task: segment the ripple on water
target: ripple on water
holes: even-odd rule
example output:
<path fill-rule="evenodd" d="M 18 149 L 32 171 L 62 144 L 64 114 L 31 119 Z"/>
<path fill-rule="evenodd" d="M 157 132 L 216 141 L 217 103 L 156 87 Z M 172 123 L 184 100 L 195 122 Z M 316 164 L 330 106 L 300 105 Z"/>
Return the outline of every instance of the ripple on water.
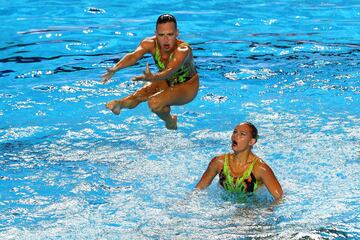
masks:
<path fill-rule="evenodd" d="M 266 80 L 272 77 L 278 75 L 270 69 L 266 68 L 262 68 L 257 70 L 245 69 L 241 69 L 237 72 L 228 72 L 224 74 L 225 78 L 229 79 L 230 80 L 234 80 L 255 79 Z"/>
<path fill-rule="evenodd" d="M 0 136 L 0 141 L 12 141 L 17 140 L 23 138 L 31 137 L 35 135 L 44 131 L 44 128 L 43 128 L 39 126 L 26 126 L 28 127 L 14 128 L 9 128 L 2 131 L 4 135 Z"/>
<path fill-rule="evenodd" d="M 223 103 L 227 101 L 229 97 L 225 96 L 216 95 L 212 93 L 209 93 L 207 94 L 206 95 L 202 97 L 202 100 L 215 103 Z"/>
<path fill-rule="evenodd" d="M 85 53 L 91 52 L 95 52 L 107 47 L 108 43 L 97 42 L 89 44 L 90 43 L 74 43 L 66 44 L 66 49 L 70 51 L 77 52 L 87 52 Z"/>
<path fill-rule="evenodd" d="M 5 98 L 9 98 L 10 99 L 16 97 L 15 95 L 7 93 L 0 93 L 0 97 L 1 99 Z"/>
<path fill-rule="evenodd" d="M 59 91 L 59 92 L 72 93 L 78 93 L 83 92 L 92 93 L 96 93 L 96 90 L 95 89 L 85 88 L 78 87 L 72 86 L 62 86 Z"/>
<path fill-rule="evenodd" d="M 42 76 L 43 75 L 49 75 L 53 74 L 53 72 L 49 70 L 45 71 L 39 70 L 33 70 L 33 71 L 21 74 L 16 76 L 16 78 L 37 78 Z"/>
<path fill-rule="evenodd" d="M 55 90 L 56 88 L 55 86 L 49 85 L 38 85 L 31 88 L 33 89 L 33 90 L 45 92 L 51 92 Z"/>
<path fill-rule="evenodd" d="M 100 84 L 100 82 L 95 80 L 91 80 L 87 79 L 89 80 L 81 80 L 77 82 L 76 82 L 75 86 L 79 86 L 80 88 L 80 86 L 89 87 L 93 87 L 99 84 Z"/>
<path fill-rule="evenodd" d="M 85 9 L 84 12 L 86 12 L 92 14 L 104 14 L 107 12 L 103 9 L 94 7 L 89 7 Z"/>

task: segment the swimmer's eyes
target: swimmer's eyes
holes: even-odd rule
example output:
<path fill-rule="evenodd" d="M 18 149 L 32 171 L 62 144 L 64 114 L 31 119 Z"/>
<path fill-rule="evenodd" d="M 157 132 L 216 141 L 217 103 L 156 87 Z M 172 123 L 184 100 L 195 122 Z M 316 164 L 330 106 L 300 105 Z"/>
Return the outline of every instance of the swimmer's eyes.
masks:
<path fill-rule="evenodd" d="M 235 130 L 234 129 L 233 134 L 239 134 L 241 136 L 247 136 L 247 133 L 245 132 L 238 132 Z"/>
<path fill-rule="evenodd" d="M 166 35 L 166 36 L 170 36 L 171 37 L 175 35 L 174 33 L 170 33 L 168 34 L 158 34 L 160 37 L 164 37 Z"/>

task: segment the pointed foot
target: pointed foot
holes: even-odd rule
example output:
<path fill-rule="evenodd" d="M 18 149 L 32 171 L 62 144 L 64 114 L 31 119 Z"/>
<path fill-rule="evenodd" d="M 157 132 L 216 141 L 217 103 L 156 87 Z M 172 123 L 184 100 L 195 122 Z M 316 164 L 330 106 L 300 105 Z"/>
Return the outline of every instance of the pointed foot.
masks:
<path fill-rule="evenodd" d="M 166 128 L 170 130 L 177 130 L 177 116 L 172 116 L 172 120 L 171 121 L 166 123 Z"/>
<path fill-rule="evenodd" d="M 106 103 L 106 108 L 110 109 L 114 114 L 119 115 L 121 110 L 121 108 L 120 104 L 116 101 L 113 101 Z"/>

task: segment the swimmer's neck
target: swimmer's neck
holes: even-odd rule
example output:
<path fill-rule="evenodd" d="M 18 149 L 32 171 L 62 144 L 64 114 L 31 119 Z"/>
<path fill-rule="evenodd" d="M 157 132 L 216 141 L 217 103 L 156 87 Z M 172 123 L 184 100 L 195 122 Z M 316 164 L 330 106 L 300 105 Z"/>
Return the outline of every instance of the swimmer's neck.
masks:
<path fill-rule="evenodd" d="M 244 165 L 250 162 L 252 162 L 253 158 L 254 158 L 254 154 L 249 150 L 244 150 L 246 151 L 234 151 L 234 153 L 232 155 L 232 161 L 238 165 Z"/>

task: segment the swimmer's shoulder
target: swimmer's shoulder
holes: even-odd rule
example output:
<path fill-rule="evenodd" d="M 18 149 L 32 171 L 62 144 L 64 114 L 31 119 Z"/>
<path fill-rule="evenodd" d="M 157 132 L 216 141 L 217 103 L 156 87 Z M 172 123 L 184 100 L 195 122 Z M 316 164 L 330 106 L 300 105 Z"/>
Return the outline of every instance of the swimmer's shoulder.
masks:
<path fill-rule="evenodd" d="M 210 165 L 213 167 L 219 172 L 223 169 L 225 157 L 226 154 L 222 154 L 222 155 L 215 156 L 212 160 L 211 158 Z"/>
<path fill-rule="evenodd" d="M 256 178 L 260 178 L 265 174 L 273 173 L 272 172 L 272 170 L 270 166 L 261 158 L 256 156 L 256 163 L 255 163 L 253 168 L 253 172 Z"/>
<path fill-rule="evenodd" d="M 156 36 L 149 36 L 151 37 L 147 37 L 142 40 L 142 42 L 148 43 L 155 44 Z"/>
<path fill-rule="evenodd" d="M 141 42 L 140 44 L 141 46 L 142 47 L 149 50 L 155 49 L 155 44 L 156 38 L 155 36 L 151 36 L 151 37 L 144 38 Z"/>
<path fill-rule="evenodd" d="M 178 39 L 177 42 L 177 51 L 184 52 L 192 51 L 191 50 L 190 44 L 184 41 Z"/>

